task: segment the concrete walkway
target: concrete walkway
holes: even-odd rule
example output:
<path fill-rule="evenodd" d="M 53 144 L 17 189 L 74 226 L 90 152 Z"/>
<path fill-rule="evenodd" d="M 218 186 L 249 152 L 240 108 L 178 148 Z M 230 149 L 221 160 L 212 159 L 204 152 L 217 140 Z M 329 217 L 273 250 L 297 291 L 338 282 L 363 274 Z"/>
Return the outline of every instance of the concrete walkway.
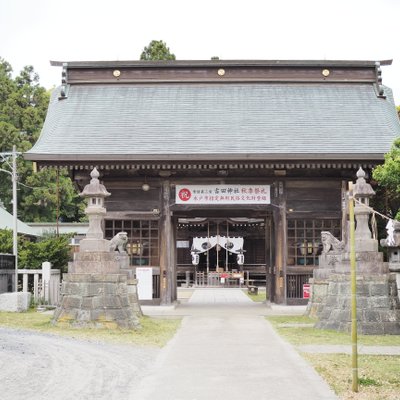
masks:
<path fill-rule="evenodd" d="M 154 367 L 141 382 L 135 398 L 145 400 L 239 400 L 247 399 L 289 400 L 305 399 L 312 400 L 337 399 L 334 393 L 310 365 L 303 360 L 292 346 L 281 340 L 263 316 L 266 310 L 271 310 L 264 304 L 253 303 L 240 289 L 197 289 L 187 303 L 168 312 L 169 315 L 185 315 L 182 326 L 173 339 L 161 352 Z"/>

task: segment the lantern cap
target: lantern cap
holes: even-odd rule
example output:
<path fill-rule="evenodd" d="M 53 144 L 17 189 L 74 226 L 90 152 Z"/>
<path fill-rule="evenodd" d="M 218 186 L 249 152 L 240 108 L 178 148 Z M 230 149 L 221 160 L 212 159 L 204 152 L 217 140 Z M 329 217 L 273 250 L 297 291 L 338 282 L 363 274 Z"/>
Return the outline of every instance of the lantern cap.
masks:
<path fill-rule="evenodd" d="M 92 179 L 91 179 L 90 183 L 86 185 L 82 192 L 81 191 L 80 196 L 85 197 L 99 197 L 103 198 L 107 197 L 111 195 L 106 189 L 105 186 L 100 183 L 99 179 L 98 179 L 100 175 L 96 167 L 91 171 L 90 175 Z"/>
<path fill-rule="evenodd" d="M 355 198 L 370 198 L 374 196 L 375 192 L 370 184 L 366 182 L 365 178 L 366 174 L 364 170 L 360 167 L 356 174 L 357 178 L 356 182 L 353 188 L 353 193 Z"/>

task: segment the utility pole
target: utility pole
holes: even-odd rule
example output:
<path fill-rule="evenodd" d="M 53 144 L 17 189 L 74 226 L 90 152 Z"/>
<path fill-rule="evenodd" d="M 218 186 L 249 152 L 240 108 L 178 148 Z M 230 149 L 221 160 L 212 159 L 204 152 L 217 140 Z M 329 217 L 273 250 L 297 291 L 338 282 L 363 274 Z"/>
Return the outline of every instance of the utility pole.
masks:
<path fill-rule="evenodd" d="M 15 292 L 18 292 L 18 241 L 17 210 L 17 179 L 18 181 L 16 158 L 17 156 L 16 151 L 16 147 L 17 146 L 13 145 L 12 158 L 12 180 L 13 202 L 13 253 L 15 257 Z"/>

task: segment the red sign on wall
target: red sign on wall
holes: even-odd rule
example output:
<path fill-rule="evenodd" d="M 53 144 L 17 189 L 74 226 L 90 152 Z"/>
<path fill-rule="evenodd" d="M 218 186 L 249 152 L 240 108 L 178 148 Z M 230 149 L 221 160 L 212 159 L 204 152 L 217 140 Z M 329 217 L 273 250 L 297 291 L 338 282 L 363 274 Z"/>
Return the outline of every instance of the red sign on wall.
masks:
<path fill-rule="evenodd" d="M 310 297 L 310 284 L 303 284 L 303 298 L 305 299 L 309 299 Z"/>
<path fill-rule="evenodd" d="M 247 204 L 270 204 L 270 185 L 237 185 L 233 184 L 229 185 L 224 185 L 176 185 L 176 204 L 210 204 L 214 205 L 223 204 L 230 204 L 234 205 Z"/>
<path fill-rule="evenodd" d="M 191 194 L 190 190 L 186 188 L 183 188 L 179 190 L 178 194 L 179 198 L 182 202 L 186 202 L 190 200 L 191 196 Z"/>

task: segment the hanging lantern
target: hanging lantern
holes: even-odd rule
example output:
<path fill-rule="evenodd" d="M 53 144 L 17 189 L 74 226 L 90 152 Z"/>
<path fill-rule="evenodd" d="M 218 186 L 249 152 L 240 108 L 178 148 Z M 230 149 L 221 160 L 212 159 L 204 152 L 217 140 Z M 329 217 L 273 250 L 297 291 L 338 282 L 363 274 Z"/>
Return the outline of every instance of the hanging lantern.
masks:
<path fill-rule="evenodd" d="M 194 252 L 191 252 L 192 258 L 192 264 L 196 266 L 199 264 L 199 254 Z"/>
<path fill-rule="evenodd" d="M 239 253 L 238 255 L 237 253 L 237 264 L 241 266 L 244 264 L 244 255 L 243 253 Z"/>

